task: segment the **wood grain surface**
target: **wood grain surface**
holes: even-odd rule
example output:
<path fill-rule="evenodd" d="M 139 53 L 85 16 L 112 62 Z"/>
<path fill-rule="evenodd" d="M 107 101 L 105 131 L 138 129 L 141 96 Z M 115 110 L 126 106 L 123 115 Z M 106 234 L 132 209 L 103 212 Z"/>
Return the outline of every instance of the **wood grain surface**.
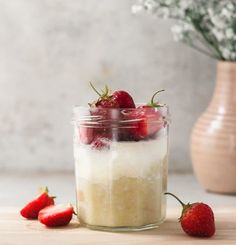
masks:
<path fill-rule="evenodd" d="M 78 245 L 82 244 L 111 245 L 111 244 L 118 245 L 147 245 L 151 244 L 156 245 L 160 244 L 163 245 L 187 245 L 191 244 L 196 245 L 214 244 L 217 245 L 232 244 L 236 245 L 236 208 L 227 208 L 215 209 L 216 228 L 216 232 L 215 236 L 209 239 L 193 238 L 188 236 L 183 233 L 177 219 L 179 217 L 180 209 L 168 209 L 166 222 L 159 227 L 159 228 L 151 230 L 139 232 L 119 233 L 115 233 L 90 230 L 80 226 L 75 218 L 68 227 L 53 229 L 48 229 L 37 221 L 31 221 L 23 219 L 19 214 L 19 209 L 15 208 L 6 208 L 2 207 L 0 210 L 0 245 L 24 244 L 25 245 L 29 244 L 34 245 L 41 244 L 39 245 L 53 244 Z"/>

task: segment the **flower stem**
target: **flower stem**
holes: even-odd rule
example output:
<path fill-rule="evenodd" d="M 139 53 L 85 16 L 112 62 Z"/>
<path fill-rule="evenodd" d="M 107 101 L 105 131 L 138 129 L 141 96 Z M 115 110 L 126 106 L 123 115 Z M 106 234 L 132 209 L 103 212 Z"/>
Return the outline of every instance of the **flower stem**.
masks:
<path fill-rule="evenodd" d="M 214 59 L 218 59 L 218 56 L 212 55 L 212 54 L 197 46 L 189 42 L 183 42 L 185 43 L 191 47 L 192 48 L 204 54 L 209 57 L 213 58 Z"/>

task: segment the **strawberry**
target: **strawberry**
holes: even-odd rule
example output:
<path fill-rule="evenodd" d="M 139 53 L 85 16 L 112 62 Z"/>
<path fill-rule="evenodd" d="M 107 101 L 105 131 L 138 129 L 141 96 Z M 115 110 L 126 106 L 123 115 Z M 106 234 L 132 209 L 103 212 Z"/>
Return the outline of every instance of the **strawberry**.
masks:
<path fill-rule="evenodd" d="M 119 108 L 135 108 L 135 104 L 133 100 L 133 99 L 129 93 L 125 91 L 119 90 L 120 91 L 115 91 L 112 95 L 112 100 L 117 102 L 119 106 Z"/>
<path fill-rule="evenodd" d="M 137 110 L 132 113 L 130 118 L 128 119 L 135 120 L 137 121 L 133 123 L 133 127 L 130 131 L 133 137 L 138 140 L 147 138 L 148 137 L 152 136 L 159 131 L 162 126 L 162 116 L 160 112 L 152 108 L 138 107 Z"/>
<path fill-rule="evenodd" d="M 201 203 L 200 202 L 184 204 L 180 199 L 173 194 L 168 192 L 164 194 L 170 195 L 177 199 L 179 201 L 183 208 L 181 217 L 179 218 L 182 228 L 187 234 L 191 236 L 202 237 L 211 237 L 213 236 L 215 232 L 215 228 L 214 215 L 212 210 L 207 204 Z"/>
<path fill-rule="evenodd" d="M 36 219 L 38 216 L 39 211 L 47 206 L 52 205 L 54 205 L 54 198 L 56 197 L 52 197 L 48 195 L 48 188 L 46 187 L 42 189 L 42 193 L 35 199 L 31 201 L 25 206 L 21 209 L 20 214 L 24 217 L 28 219 Z"/>
<path fill-rule="evenodd" d="M 43 209 L 39 212 L 38 219 L 41 223 L 49 227 L 65 226 L 66 225 L 71 221 L 74 211 L 72 206 L 65 207 L 64 205 L 51 205 L 53 206 L 49 206 Z"/>
<path fill-rule="evenodd" d="M 101 94 L 96 88 L 95 88 L 91 82 L 90 83 L 90 84 L 94 91 L 99 95 L 99 99 L 91 104 L 90 105 L 91 107 L 102 108 L 119 108 L 119 105 L 117 101 L 115 100 L 113 100 L 113 96 L 111 95 L 109 95 L 109 89 L 106 85 L 104 92 L 103 89 Z"/>
<path fill-rule="evenodd" d="M 96 107 L 101 108 L 112 108 L 110 109 L 115 108 L 119 108 L 119 104 L 115 101 L 110 98 L 112 97 L 107 97 L 109 98 L 104 98 L 100 100 L 96 103 Z"/>
<path fill-rule="evenodd" d="M 84 144 L 89 144 L 93 141 L 94 135 L 94 129 L 86 126 L 86 125 L 81 124 L 79 128 L 80 141 Z"/>
<path fill-rule="evenodd" d="M 109 138 L 104 136 L 104 137 L 98 135 L 98 137 L 97 135 L 92 143 L 92 148 L 97 149 L 95 150 L 109 149 L 110 147 L 109 142 Z"/>
<path fill-rule="evenodd" d="M 99 99 L 95 102 L 89 105 L 95 105 L 95 107 L 100 108 L 135 108 L 135 104 L 132 97 L 131 96 L 128 92 L 121 90 L 116 91 L 112 94 L 110 96 L 109 91 L 109 89 L 106 85 L 104 92 L 103 89 L 101 94 L 95 87 L 94 87 L 92 83 L 90 83 L 91 86 L 95 92 L 99 95 Z"/>
<path fill-rule="evenodd" d="M 126 131 L 129 136 L 128 137 L 132 140 L 139 140 L 154 136 L 163 126 L 164 125 L 164 121 L 161 113 L 157 108 L 162 106 L 158 103 L 154 101 L 155 96 L 160 92 L 164 90 L 160 90 L 155 93 L 152 97 L 151 102 L 146 105 L 139 106 L 135 109 L 127 110 L 123 111 L 124 116 L 124 120 L 129 124 L 126 126 L 131 128 L 130 129 Z"/>

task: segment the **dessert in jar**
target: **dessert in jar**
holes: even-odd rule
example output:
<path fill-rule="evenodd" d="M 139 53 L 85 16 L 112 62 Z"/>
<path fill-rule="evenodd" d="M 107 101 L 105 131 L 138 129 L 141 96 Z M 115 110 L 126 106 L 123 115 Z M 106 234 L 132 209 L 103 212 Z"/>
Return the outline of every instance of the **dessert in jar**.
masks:
<path fill-rule="evenodd" d="M 74 109 L 74 147 L 75 169 L 77 197 L 77 211 L 80 222 L 89 228 L 116 231 L 126 231 L 150 229 L 158 226 L 165 220 L 166 204 L 165 193 L 167 185 L 168 138 L 168 107 L 153 101 L 159 91 L 155 93 L 150 103 L 141 105 L 136 105 L 130 95 L 124 91 L 117 91 L 110 95 L 107 88 L 102 94 L 96 91 L 99 95 L 99 99 L 87 107 L 82 107 L 76 106 Z"/>

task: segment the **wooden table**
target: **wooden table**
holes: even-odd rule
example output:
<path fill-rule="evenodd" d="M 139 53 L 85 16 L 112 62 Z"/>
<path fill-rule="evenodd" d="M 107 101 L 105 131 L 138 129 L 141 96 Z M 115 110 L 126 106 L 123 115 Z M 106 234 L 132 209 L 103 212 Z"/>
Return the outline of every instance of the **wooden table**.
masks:
<path fill-rule="evenodd" d="M 76 220 L 73 220 L 69 226 L 63 228 L 51 229 L 45 227 L 37 221 L 31 221 L 23 219 L 20 215 L 17 208 L 0 208 L 0 245 L 24 244 L 37 245 L 37 244 L 44 245 L 49 244 L 78 245 L 83 244 L 110 245 L 114 244 L 115 245 L 147 245 L 151 244 L 156 245 L 181 245 L 190 245 L 188 244 L 199 245 L 212 244 L 217 245 L 232 244 L 236 245 L 236 208 L 223 208 L 214 210 L 215 214 L 217 230 L 215 236 L 210 239 L 193 238 L 186 235 L 182 232 L 180 225 L 177 221 L 179 215 L 180 209 L 168 209 L 166 222 L 157 229 L 139 232 L 125 233 L 116 233 L 96 231 L 90 230 L 79 226 Z"/>

